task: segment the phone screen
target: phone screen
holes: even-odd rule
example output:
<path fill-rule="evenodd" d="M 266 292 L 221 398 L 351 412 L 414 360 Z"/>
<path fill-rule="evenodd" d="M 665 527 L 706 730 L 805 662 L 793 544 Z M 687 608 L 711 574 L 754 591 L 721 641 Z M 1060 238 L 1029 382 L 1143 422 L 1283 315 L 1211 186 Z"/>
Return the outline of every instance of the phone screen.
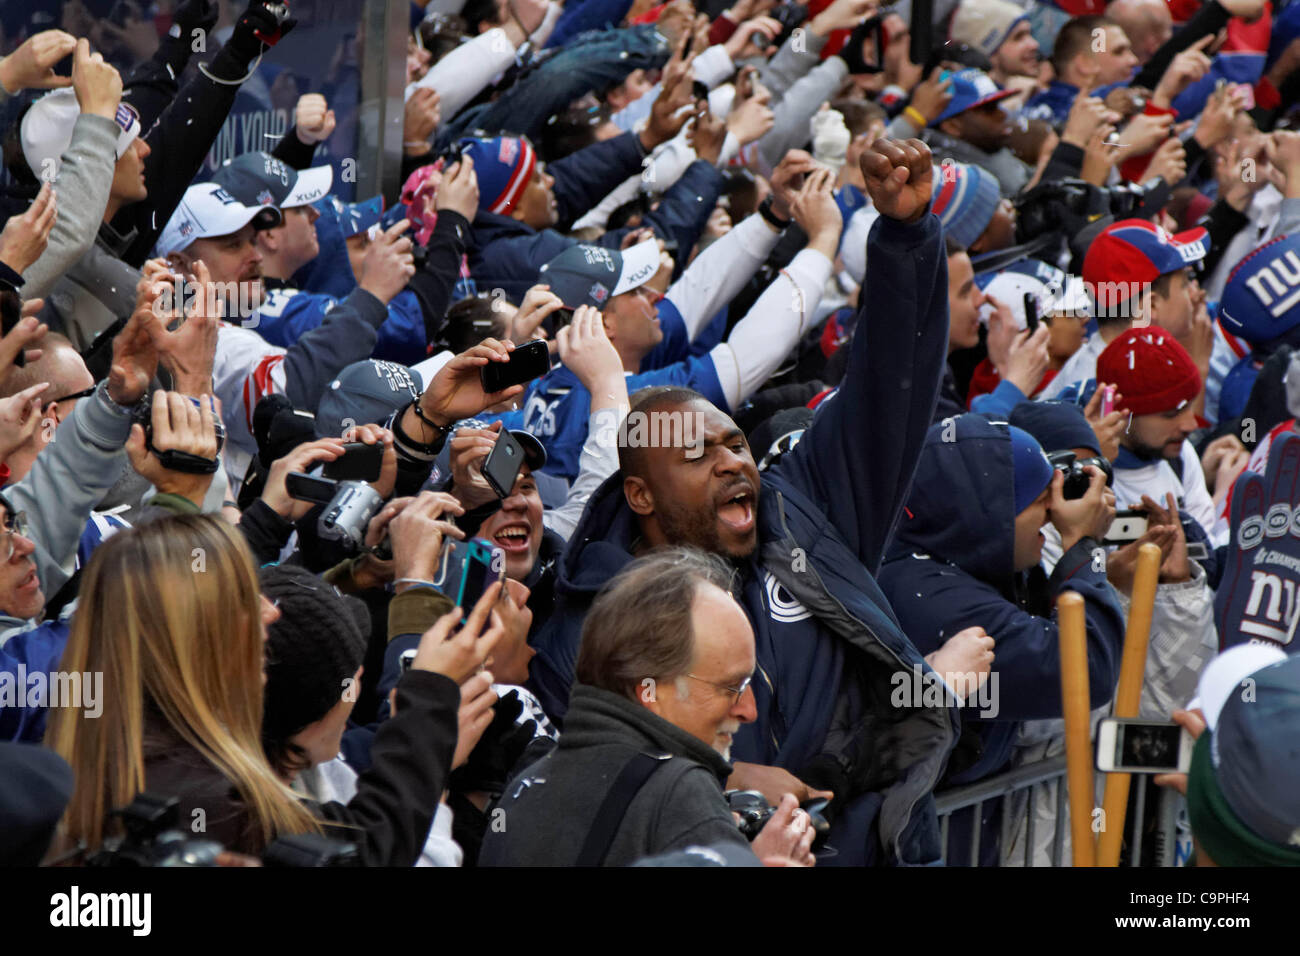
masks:
<path fill-rule="evenodd" d="M 375 481 L 379 478 L 382 467 L 383 449 L 382 444 L 367 444 L 360 441 L 344 444 L 344 454 L 333 461 L 326 463 L 322 470 L 323 477 L 337 481 Z"/>
<path fill-rule="evenodd" d="M 1118 723 L 1116 729 L 1114 762 L 1117 767 L 1175 771 L 1178 767 L 1182 728 L 1176 724 L 1154 723 Z"/>

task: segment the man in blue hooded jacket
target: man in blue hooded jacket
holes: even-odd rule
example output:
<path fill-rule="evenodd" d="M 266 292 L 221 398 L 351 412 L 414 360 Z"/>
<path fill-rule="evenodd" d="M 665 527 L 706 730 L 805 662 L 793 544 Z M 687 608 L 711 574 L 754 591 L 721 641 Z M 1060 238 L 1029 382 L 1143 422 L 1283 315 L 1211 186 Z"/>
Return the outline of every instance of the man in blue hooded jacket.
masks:
<path fill-rule="evenodd" d="M 1099 542 L 1114 516 L 1114 495 L 1105 489 L 1105 474 L 1091 465 L 1088 491 L 1073 501 L 1063 496 L 1064 473 L 1053 469 L 1035 438 L 1019 428 L 970 414 L 936 422 L 927 436 L 902 521 L 879 574 L 880 584 L 907 634 L 924 654 L 938 649 L 949 636 L 967 627 L 980 626 L 996 641 L 996 697 L 977 710 L 968 698 L 963 714 L 979 741 L 965 767 L 950 764 L 949 783 L 977 781 L 1003 768 L 1010 758 L 1019 722 L 1062 716 L 1058 633 L 1053 611 L 1058 594 L 1070 589 L 1085 598 L 1091 706 L 1103 706 L 1111 697 L 1117 680 L 1124 625 L 1119 603 L 1108 581 Z M 1039 568 L 1044 537 L 1040 529 L 1049 521 L 1061 534 L 1063 553 L 1049 578 Z"/>
<path fill-rule="evenodd" d="M 737 733 L 732 750 L 738 766 L 728 783 L 774 793 L 831 790 L 833 864 L 929 864 L 939 861 L 938 824 L 931 792 L 942 773 L 958 727 L 952 707 L 893 706 L 888 698 L 893 673 L 929 668 L 899 625 L 873 577 L 900 512 L 934 407 L 946 348 L 946 261 L 938 219 L 928 213 L 932 184 L 930 153 L 922 142 L 881 140 L 863 155 L 862 166 L 880 220 L 872 229 L 863 303 L 871 303 L 860 320 L 839 394 L 823 403 L 801 443 L 760 480 L 743 433 L 728 416 L 688 388 L 665 387 L 641 396 L 630 414 L 697 415 L 704 438 L 701 448 L 620 446 L 621 468 L 593 496 L 559 568 L 556 612 L 537 641 L 532 681 L 550 715 L 562 717 L 573 676 L 583 616 L 600 587 L 636 556 L 664 544 L 690 544 L 731 558 L 738 568 L 737 597 L 754 626 L 758 667 L 753 680 L 757 718 Z"/>

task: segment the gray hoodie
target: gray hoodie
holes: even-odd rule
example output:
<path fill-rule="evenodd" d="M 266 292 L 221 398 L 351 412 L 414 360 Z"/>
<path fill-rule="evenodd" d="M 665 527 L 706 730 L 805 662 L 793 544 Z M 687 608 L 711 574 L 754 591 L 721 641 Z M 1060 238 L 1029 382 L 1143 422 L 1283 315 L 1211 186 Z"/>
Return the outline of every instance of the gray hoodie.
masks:
<path fill-rule="evenodd" d="M 19 482 L 4 489 L 4 494 L 15 510 L 25 512 L 36 549 L 33 555 L 44 594 L 50 598 L 70 578 L 76 550 L 90 513 L 120 476 L 126 459 L 124 446 L 130 431 L 130 412 L 107 398 L 106 384 L 102 382 L 94 395 L 78 401 L 70 419 L 58 429 L 54 440 L 37 456 L 28 474 Z M 25 622 L 0 612 L 0 631 L 23 626 Z"/>
<path fill-rule="evenodd" d="M 82 259 L 93 245 L 106 208 L 117 159 L 116 150 L 120 129 L 113 120 L 101 116 L 81 114 L 76 121 L 70 145 L 60 158 L 58 172 L 54 185 L 57 194 L 58 212 L 45 252 L 23 274 L 25 282 L 19 293 L 24 299 L 45 297 L 60 277 Z M 40 178 L 43 170 L 31 170 Z"/>
<path fill-rule="evenodd" d="M 620 770 L 638 752 L 668 755 L 636 794 L 617 829 L 604 864 L 610 866 L 628 865 L 642 858 L 696 845 L 750 847 L 736 826 L 722 793 L 732 766 L 712 748 L 628 698 L 591 686 L 575 683 L 564 729 L 556 749 L 512 778 L 497 805 L 487 814 L 490 822 L 478 861 L 480 866 L 573 866 L 596 814 Z"/>

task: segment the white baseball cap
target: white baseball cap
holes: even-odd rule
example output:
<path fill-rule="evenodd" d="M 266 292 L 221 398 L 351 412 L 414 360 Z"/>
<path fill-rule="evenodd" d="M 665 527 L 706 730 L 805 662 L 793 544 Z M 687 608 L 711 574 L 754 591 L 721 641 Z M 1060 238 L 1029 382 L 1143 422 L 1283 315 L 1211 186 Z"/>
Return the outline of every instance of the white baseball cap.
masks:
<path fill-rule="evenodd" d="M 272 228 L 281 222 L 281 214 L 274 205 L 247 206 L 236 199 L 221 186 L 210 182 L 190 186 L 164 229 L 155 247 L 155 255 L 165 257 L 171 253 L 188 248 L 195 240 L 228 235 L 238 231 L 251 222 L 259 229 Z"/>
<path fill-rule="evenodd" d="M 81 111 L 74 92 L 70 87 L 53 91 L 37 99 L 23 116 L 20 126 L 20 140 L 25 160 L 34 175 L 45 179 L 45 170 L 52 161 L 51 174 L 57 176 L 59 160 L 70 146 L 76 123 Z M 140 133 L 141 127 L 137 112 L 130 104 L 120 103 L 116 112 L 115 121 L 120 130 L 116 148 L 116 157 L 120 159 Z"/>
<path fill-rule="evenodd" d="M 1188 709 L 1202 709 L 1208 728 L 1213 731 L 1223 707 L 1234 692 L 1242 692 L 1244 681 L 1257 671 L 1286 659 L 1287 655 L 1279 646 L 1268 644 L 1245 643 L 1231 647 L 1212 659 L 1202 671 L 1198 684 L 1196 697 L 1188 704 Z"/>

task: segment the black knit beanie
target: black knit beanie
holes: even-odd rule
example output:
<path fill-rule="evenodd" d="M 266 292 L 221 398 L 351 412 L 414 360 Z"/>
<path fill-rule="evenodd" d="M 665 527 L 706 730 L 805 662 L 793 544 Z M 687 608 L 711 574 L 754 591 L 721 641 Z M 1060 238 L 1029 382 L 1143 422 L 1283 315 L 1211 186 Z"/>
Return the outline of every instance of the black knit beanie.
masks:
<path fill-rule="evenodd" d="M 282 616 L 268 628 L 267 653 L 267 681 L 264 694 L 263 738 L 268 741 L 283 741 L 324 716 L 340 700 L 347 689 L 344 682 L 354 676 L 365 655 L 370 621 L 364 604 L 357 599 L 340 595 L 330 583 L 301 567 L 285 565 L 263 567 L 259 575 L 263 594 L 277 603 Z"/>

